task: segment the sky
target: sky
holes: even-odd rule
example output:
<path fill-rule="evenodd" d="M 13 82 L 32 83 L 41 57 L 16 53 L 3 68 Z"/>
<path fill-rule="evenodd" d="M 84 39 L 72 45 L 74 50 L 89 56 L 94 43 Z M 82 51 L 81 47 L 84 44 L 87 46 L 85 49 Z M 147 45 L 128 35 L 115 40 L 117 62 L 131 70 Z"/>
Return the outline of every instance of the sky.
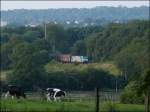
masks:
<path fill-rule="evenodd" d="M 22 9 L 46 9 L 55 8 L 53 9 L 62 8 L 92 8 L 98 6 L 111 6 L 116 7 L 120 6 L 131 7 L 137 7 L 142 6 L 144 5 L 149 6 L 149 2 L 148 0 L 146 1 L 1 1 L 1 10 L 5 10 Z"/>

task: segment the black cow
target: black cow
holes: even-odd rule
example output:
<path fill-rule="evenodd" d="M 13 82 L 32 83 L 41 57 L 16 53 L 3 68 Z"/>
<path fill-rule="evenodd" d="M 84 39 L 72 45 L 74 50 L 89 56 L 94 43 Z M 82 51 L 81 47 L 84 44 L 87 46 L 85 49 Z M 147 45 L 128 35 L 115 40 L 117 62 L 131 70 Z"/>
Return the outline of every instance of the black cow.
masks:
<path fill-rule="evenodd" d="M 60 100 L 66 96 L 66 92 L 61 90 L 62 89 L 54 88 L 49 88 L 45 89 L 47 90 L 47 96 L 46 94 L 47 100 L 48 101 L 54 100 L 55 101 Z"/>
<path fill-rule="evenodd" d="M 8 89 L 6 95 L 5 93 L 5 97 L 6 99 L 9 95 L 12 96 L 12 100 L 15 96 L 18 100 L 20 97 L 23 97 L 25 100 L 26 96 L 24 92 L 20 86 L 12 85 L 8 85 Z"/>

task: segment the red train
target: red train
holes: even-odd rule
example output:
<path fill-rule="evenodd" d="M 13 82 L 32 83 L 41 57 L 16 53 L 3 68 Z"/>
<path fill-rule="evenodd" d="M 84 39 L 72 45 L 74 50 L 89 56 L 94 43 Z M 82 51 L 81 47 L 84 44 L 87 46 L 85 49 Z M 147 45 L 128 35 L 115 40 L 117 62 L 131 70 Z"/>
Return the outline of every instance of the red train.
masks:
<path fill-rule="evenodd" d="M 87 56 L 73 56 L 69 54 L 61 54 L 59 55 L 58 55 L 56 59 L 57 59 L 57 61 L 65 63 L 76 63 L 74 62 L 83 63 L 88 63 L 88 61 L 89 61 Z"/>

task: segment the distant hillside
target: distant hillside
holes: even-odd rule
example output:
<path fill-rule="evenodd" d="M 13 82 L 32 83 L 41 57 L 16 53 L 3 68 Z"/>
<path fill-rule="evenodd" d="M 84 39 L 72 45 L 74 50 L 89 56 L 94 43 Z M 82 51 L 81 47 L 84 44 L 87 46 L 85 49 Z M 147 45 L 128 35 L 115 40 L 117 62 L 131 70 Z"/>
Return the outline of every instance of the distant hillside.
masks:
<path fill-rule="evenodd" d="M 104 24 L 110 22 L 125 22 L 129 20 L 138 19 L 148 19 L 149 11 L 149 7 L 144 6 L 140 7 L 129 8 L 125 7 L 106 7 L 102 6 L 104 7 L 97 7 L 89 9 L 84 8 L 78 9 L 75 8 L 71 9 L 56 9 L 38 10 L 28 10 L 22 9 L 5 11 L 1 11 L 1 17 L 2 21 L 5 21 L 9 23 L 10 24 L 17 24 L 22 25 L 33 24 L 37 24 L 41 23 L 45 21 L 50 22 L 60 23 L 70 25 L 85 25 L 83 26 L 91 25 L 95 25 Z"/>

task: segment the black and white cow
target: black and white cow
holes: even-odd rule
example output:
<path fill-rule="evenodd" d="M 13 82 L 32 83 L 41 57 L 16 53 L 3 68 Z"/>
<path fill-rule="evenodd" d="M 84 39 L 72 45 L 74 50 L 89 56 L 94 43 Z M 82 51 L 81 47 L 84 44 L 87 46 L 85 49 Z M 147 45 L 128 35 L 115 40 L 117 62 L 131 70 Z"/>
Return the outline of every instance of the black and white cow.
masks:
<path fill-rule="evenodd" d="M 52 101 L 52 100 L 56 101 L 60 100 L 59 101 L 65 97 L 66 96 L 66 92 L 61 90 L 62 89 L 54 88 L 47 88 L 46 91 L 47 91 L 46 98 L 47 96 L 47 101 Z"/>
<path fill-rule="evenodd" d="M 8 85 L 7 92 L 5 95 L 5 99 L 6 98 L 9 96 L 13 97 L 12 98 L 13 100 L 15 96 L 18 100 L 20 97 L 26 98 L 26 96 L 24 92 L 20 86 L 12 85 Z"/>

